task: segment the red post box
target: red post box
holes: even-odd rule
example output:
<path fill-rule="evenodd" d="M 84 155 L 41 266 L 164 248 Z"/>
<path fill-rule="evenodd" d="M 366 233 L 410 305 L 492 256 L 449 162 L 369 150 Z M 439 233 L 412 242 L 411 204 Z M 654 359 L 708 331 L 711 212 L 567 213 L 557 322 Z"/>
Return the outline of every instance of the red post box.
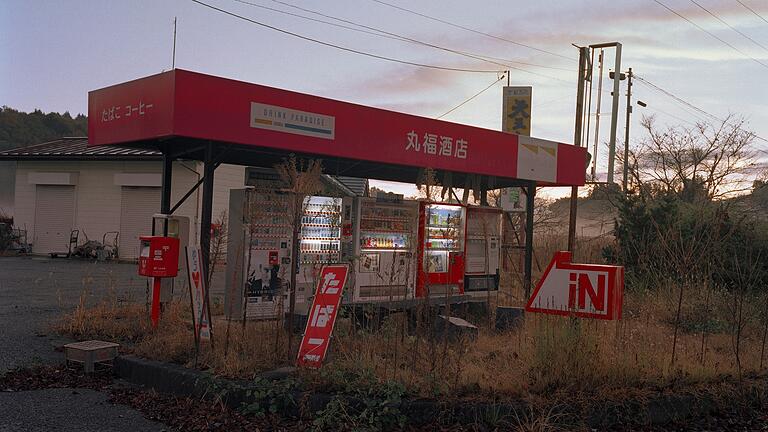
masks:
<path fill-rule="evenodd" d="M 179 248 L 179 238 L 156 236 L 140 236 L 139 275 L 144 276 L 157 278 L 176 277 L 178 272 Z"/>
<path fill-rule="evenodd" d="M 153 278 L 151 317 L 153 327 L 157 328 L 159 322 L 160 312 L 160 298 L 161 282 L 162 278 L 171 278 L 176 276 L 178 272 L 179 262 L 179 253 L 180 243 L 179 238 L 159 236 L 140 236 L 139 275 Z"/>

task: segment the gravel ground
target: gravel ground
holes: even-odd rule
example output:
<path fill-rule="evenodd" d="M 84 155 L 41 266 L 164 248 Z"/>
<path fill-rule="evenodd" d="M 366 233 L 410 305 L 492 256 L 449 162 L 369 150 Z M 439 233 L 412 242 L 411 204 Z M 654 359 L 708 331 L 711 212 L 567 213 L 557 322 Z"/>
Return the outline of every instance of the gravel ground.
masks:
<path fill-rule="evenodd" d="M 64 356 L 53 348 L 65 342 L 49 331 L 49 324 L 66 311 L 70 310 L 78 304 L 81 295 L 84 291 L 88 302 L 94 302 L 113 291 L 124 300 L 143 301 L 145 293 L 145 279 L 137 276 L 135 264 L 93 263 L 84 261 L 33 257 L 0 257 L 0 358 L 0 375 L 9 370 L 44 363 L 61 363 Z M 146 420 L 139 412 L 124 406 L 107 403 L 108 394 L 94 390 L 48 389 L 0 394 L 0 431 L 158 431 L 167 429 L 164 425 Z"/>
<path fill-rule="evenodd" d="M 167 430 L 166 426 L 146 419 L 138 412 L 125 406 L 113 404 L 107 401 L 108 394 L 92 390 L 64 388 L 17 392 L 0 392 L 0 432 L 29 432 L 68 431 L 77 432 L 118 431 L 153 432 Z"/>
<path fill-rule="evenodd" d="M 144 296 L 144 280 L 129 273 L 130 265 L 94 263 L 72 260 L 23 257 L 1 257 L 0 262 L 0 324 L 3 330 L 0 335 L 0 372 L 32 364 L 61 361 L 62 355 L 53 350 L 54 345 L 62 343 L 58 337 L 49 333 L 49 324 L 63 313 L 77 305 L 81 294 L 86 292 L 88 301 L 94 301 L 105 295 L 113 288 L 124 298 Z"/>
<path fill-rule="evenodd" d="M 73 259 L 38 257 L 0 257 L 0 346 L 0 373 L 6 370 L 38 363 L 48 363 L 62 360 L 61 354 L 53 351 L 53 346 L 63 343 L 56 335 L 50 334 L 49 324 L 63 313 L 72 309 L 78 304 L 81 295 L 85 294 L 87 302 L 93 303 L 106 296 L 116 295 L 119 300 L 142 302 L 146 299 L 146 278 L 138 276 L 136 264 L 128 263 L 100 263 Z M 213 297 L 223 294 L 223 270 L 214 273 Z M 177 284 L 176 294 L 186 287 L 181 279 Z"/>

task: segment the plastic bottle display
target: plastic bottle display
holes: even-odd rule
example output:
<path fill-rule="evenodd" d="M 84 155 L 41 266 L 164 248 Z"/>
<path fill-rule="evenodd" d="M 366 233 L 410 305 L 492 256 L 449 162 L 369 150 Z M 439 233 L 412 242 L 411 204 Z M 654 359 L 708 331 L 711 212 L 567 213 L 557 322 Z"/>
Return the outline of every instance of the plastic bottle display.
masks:
<path fill-rule="evenodd" d="M 360 233 L 360 248 L 365 249 L 406 249 L 410 247 L 410 238 L 413 227 L 416 222 L 416 215 L 411 209 L 399 207 L 392 205 L 377 205 L 369 203 L 361 207 Z"/>
<path fill-rule="evenodd" d="M 302 239 L 300 243 L 300 262 L 304 264 L 338 262 L 340 258 L 340 236 L 339 219 L 341 202 L 339 199 L 313 196 L 306 199 L 304 204 L 305 212 L 301 219 L 301 227 L 300 234 Z"/>

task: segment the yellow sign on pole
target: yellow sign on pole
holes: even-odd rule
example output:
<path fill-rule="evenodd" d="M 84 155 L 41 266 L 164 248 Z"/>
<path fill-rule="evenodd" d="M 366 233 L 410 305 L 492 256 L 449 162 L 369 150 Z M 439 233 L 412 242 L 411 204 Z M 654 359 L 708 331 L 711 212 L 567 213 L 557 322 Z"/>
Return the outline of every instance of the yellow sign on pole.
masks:
<path fill-rule="evenodd" d="M 529 136 L 531 135 L 531 118 L 532 96 L 532 86 L 504 86 L 503 91 L 502 128 L 503 132 L 512 133 Z"/>
<path fill-rule="evenodd" d="M 512 133 L 529 136 L 531 135 L 531 121 L 532 87 L 528 86 L 504 86 L 503 91 L 502 124 L 502 131 L 506 133 Z M 526 207 L 525 202 L 526 196 L 520 193 L 520 188 L 514 187 L 502 189 L 500 199 L 500 206 L 503 210 L 512 212 L 517 211 L 525 211 Z"/>

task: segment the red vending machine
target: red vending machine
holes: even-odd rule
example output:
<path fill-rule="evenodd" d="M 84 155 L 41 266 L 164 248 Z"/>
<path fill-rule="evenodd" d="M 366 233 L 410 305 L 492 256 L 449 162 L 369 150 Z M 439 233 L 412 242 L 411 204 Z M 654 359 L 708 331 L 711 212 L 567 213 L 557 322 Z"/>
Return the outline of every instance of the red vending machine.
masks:
<path fill-rule="evenodd" d="M 417 266 L 418 270 L 417 275 L 416 297 L 455 295 L 464 293 L 464 273 L 465 269 L 464 250 L 466 215 L 464 206 L 454 204 L 437 204 L 425 202 L 420 202 L 419 225 L 419 244 Z"/>

